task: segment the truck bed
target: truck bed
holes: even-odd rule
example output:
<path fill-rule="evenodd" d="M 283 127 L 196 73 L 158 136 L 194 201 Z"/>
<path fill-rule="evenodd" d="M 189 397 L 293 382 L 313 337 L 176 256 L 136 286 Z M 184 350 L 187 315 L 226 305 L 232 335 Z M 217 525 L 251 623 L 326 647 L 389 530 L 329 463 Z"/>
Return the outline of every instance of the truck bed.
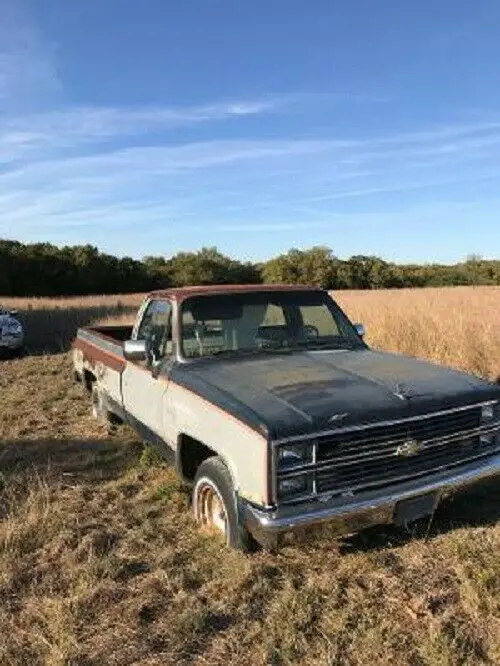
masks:
<path fill-rule="evenodd" d="M 126 340 L 131 338 L 133 326 L 115 325 L 102 325 L 98 326 L 88 327 L 81 329 L 89 332 L 94 333 L 98 336 L 113 340 L 114 341 L 122 343 Z"/>
<path fill-rule="evenodd" d="M 92 365 L 98 362 L 102 363 L 116 371 L 121 372 L 125 366 L 125 360 L 123 354 L 123 345 L 125 340 L 130 339 L 134 326 L 114 325 L 108 326 L 100 326 L 79 328 L 73 344 L 73 349 L 81 351 L 86 362 Z"/>

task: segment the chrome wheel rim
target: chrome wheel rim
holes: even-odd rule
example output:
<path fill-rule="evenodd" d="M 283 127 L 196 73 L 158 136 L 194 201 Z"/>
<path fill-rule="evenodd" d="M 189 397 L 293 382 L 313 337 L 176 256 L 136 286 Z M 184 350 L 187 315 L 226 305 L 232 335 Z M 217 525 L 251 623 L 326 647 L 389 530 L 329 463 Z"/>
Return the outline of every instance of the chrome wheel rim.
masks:
<path fill-rule="evenodd" d="M 210 484 L 205 482 L 200 485 L 197 492 L 197 517 L 202 526 L 216 531 L 225 536 L 227 535 L 227 516 L 224 504 L 217 490 Z"/>

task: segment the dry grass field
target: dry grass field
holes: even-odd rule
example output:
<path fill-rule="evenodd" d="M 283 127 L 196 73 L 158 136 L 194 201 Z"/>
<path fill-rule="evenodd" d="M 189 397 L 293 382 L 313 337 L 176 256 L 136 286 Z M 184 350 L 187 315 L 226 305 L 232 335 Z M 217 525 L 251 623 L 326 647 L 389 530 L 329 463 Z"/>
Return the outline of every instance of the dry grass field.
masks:
<path fill-rule="evenodd" d="M 62 298 L 16 298 L 0 297 L 0 305 L 6 308 L 18 310 L 19 318 L 24 324 L 27 336 L 26 341 L 27 350 L 30 355 L 36 354 L 55 353 L 68 350 L 78 327 L 86 326 L 99 321 L 116 320 L 133 321 L 139 304 L 143 297 L 142 293 L 112 296 L 93 296 Z"/>
<path fill-rule="evenodd" d="M 201 664 L 273 665 L 381 664 L 438 665 L 500 664 L 500 484 L 481 487 L 441 507 L 427 536 L 380 527 L 340 541 L 327 532 L 290 542 L 276 556 L 262 551 L 250 556 L 227 551 L 217 540 L 198 531 L 191 519 L 188 496 L 173 474 L 125 425 L 111 430 L 91 419 L 88 398 L 81 387 L 72 383 L 68 345 L 76 326 L 107 318 L 132 319 L 140 295 L 81 299 L 45 300 L 0 299 L 2 303 L 18 308 L 28 330 L 28 349 L 25 358 L 0 361 L 0 665 Z M 346 293 L 335 294 L 352 319 L 365 322 L 372 345 L 422 356 L 494 379 L 500 374 L 500 288 L 462 288 L 418 291 Z"/>
<path fill-rule="evenodd" d="M 500 287 L 458 287 L 434 289 L 338 292 L 334 295 L 353 321 L 361 321 L 367 325 L 369 343 L 382 349 L 404 353 L 434 361 L 492 379 L 500 377 Z"/>

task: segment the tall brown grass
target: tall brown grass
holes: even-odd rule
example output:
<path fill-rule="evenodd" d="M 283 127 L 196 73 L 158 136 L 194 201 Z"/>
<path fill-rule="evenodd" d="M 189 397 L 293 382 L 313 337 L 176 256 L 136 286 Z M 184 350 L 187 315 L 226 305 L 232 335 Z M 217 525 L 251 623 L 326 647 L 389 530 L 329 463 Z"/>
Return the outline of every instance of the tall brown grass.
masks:
<path fill-rule="evenodd" d="M 10 298 L 0 297 L 0 305 L 6 308 L 17 310 L 19 318 L 24 326 L 26 338 L 26 351 L 30 354 L 38 354 L 59 352 L 68 350 L 78 328 L 91 325 L 103 321 L 114 321 L 118 323 L 125 323 L 133 321 L 139 305 L 143 297 L 142 293 L 107 296 L 91 296 L 64 298 Z"/>
<path fill-rule="evenodd" d="M 120 304 L 125 307 L 131 306 L 135 307 L 140 303 L 145 294 L 137 293 L 134 294 L 98 295 L 82 296 L 60 297 L 16 297 L 0 296 L 0 305 L 9 308 L 25 311 L 42 310 L 42 311 L 86 309 L 100 307 L 105 308 L 110 307 L 114 307 Z"/>
<path fill-rule="evenodd" d="M 459 287 L 430 289 L 369 291 L 341 291 L 332 293 L 352 320 L 363 322 L 367 328 L 367 341 L 377 348 L 405 353 L 447 365 L 492 379 L 500 377 L 500 287 Z M 57 299 L 32 298 L 28 299 L 10 298 L 0 299 L 3 305 L 18 309 L 26 327 L 28 351 L 66 351 L 78 327 L 100 322 L 117 323 L 132 323 L 137 309 L 143 297 L 142 293 L 111 296 L 94 296 Z"/>
<path fill-rule="evenodd" d="M 460 287 L 436 289 L 338 292 L 333 294 L 352 320 L 364 322 L 368 331 L 367 339 L 370 344 L 381 349 L 404 353 L 423 358 L 492 379 L 500 377 L 500 287 Z"/>

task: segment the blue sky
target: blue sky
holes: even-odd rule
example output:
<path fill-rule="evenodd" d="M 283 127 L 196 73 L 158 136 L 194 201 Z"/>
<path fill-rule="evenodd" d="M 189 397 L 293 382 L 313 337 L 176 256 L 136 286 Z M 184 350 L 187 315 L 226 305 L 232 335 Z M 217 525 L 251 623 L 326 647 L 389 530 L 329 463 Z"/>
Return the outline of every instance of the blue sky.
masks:
<path fill-rule="evenodd" d="M 346 1 L 320 0 L 184 0 L 87 0 L 81 3 L 64 0 L 0 0 L 0 237 L 68 244 L 89 242 L 117 255 L 171 254 L 210 245 L 241 259 L 262 259 L 292 248 L 328 244 L 338 256 L 372 253 L 394 261 L 458 261 L 470 253 L 500 258 L 500 3 L 490 0 Z"/>

